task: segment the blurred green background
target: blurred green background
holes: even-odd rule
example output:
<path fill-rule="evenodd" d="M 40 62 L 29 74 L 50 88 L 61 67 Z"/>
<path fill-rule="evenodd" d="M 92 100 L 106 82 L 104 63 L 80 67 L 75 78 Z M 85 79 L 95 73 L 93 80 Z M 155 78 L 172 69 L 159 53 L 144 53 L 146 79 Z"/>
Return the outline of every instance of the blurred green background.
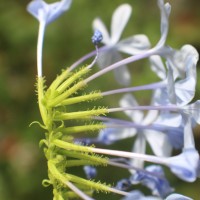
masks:
<path fill-rule="evenodd" d="M 40 118 L 37 106 L 37 101 L 35 92 L 36 66 L 36 45 L 37 39 L 38 23 L 30 14 L 26 12 L 26 5 L 30 2 L 27 0 L 1 0 L 0 7 L 0 200 L 16 200 L 35 199 L 39 200 L 52 199 L 51 188 L 43 188 L 41 184 L 42 179 L 47 177 L 46 170 L 46 164 L 42 151 L 38 146 L 38 142 L 43 136 L 43 131 L 36 125 L 29 127 L 31 122 Z M 130 3 L 133 8 L 133 13 L 123 35 L 124 38 L 135 34 L 145 33 L 154 45 L 160 36 L 159 25 L 159 12 L 156 4 L 156 0 L 109 0 L 102 0 L 98 1 L 92 0 L 74 0 L 71 9 L 55 22 L 48 26 L 45 39 L 43 60 L 44 66 L 44 73 L 48 80 L 47 83 L 51 82 L 64 66 L 66 67 L 83 55 L 93 50 L 94 48 L 90 40 L 92 33 L 91 25 L 94 18 L 98 16 L 109 26 L 112 13 L 116 7 L 122 3 Z M 179 48 L 184 44 L 191 44 L 200 52 L 200 0 L 171 0 L 172 8 L 172 13 L 170 19 L 170 30 L 168 40 L 168 44 L 175 48 Z M 193 198 L 196 200 L 200 199 L 200 181 L 189 184 L 170 177 L 172 185 L 177 186 L 177 191 Z M 148 71 L 145 67 L 141 67 L 134 71 L 138 75 L 133 77 L 137 85 L 142 84 L 144 80 L 150 82 L 151 78 Z M 108 173 L 103 172 L 100 168 L 99 177 L 107 182 L 113 183 L 116 179 L 114 178 L 117 173 L 117 168 L 108 178 Z M 195 134 L 198 149 L 200 149 L 200 135 L 198 127 Z M 198 81 L 197 98 L 200 98 L 200 81 Z M 132 141 L 123 141 L 123 144 L 128 143 L 128 148 L 131 149 Z M 117 199 L 117 197 L 109 195 L 105 199 Z M 98 89 L 107 86 L 101 82 Z M 124 148 L 117 144 L 112 148 Z M 128 176 L 128 172 L 124 172 L 124 175 Z M 108 104 L 112 103 L 108 99 Z M 97 199 L 103 199 L 102 196 Z"/>

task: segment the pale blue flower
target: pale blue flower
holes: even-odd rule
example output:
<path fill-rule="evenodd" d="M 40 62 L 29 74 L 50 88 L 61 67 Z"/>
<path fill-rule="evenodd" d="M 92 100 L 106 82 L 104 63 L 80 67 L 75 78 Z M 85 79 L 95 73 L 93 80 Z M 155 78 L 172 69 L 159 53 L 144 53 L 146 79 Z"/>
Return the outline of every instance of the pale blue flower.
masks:
<path fill-rule="evenodd" d="M 170 96 L 171 100 L 169 101 L 174 102 L 178 105 L 185 105 L 189 103 L 194 97 L 195 93 L 196 81 L 196 66 L 198 59 L 198 55 L 197 51 L 193 47 L 189 45 L 186 45 L 181 48 L 180 52 L 177 52 L 174 56 L 174 58 L 171 63 L 171 59 L 167 60 L 168 70 L 168 78 L 169 76 L 173 77 L 173 81 L 168 80 L 168 91 L 174 95 Z M 175 70 L 173 69 L 174 67 L 179 70 L 179 74 L 174 74 Z M 180 79 L 178 80 L 176 82 L 176 79 Z M 176 66 L 172 65 L 176 64 Z"/>
<path fill-rule="evenodd" d="M 136 35 L 127 39 L 120 41 L 119 41 L 122 33 L 130 17 L 132 10 L 131 6 L 128 4 L 122 4 L 115 10 L 112 17 L 111 28 L 111 33 L 109 34 L 103 22 L 98 18 L 95 19 L 93 23 L 93 28 L 98 30 L 102 33 L 103 37 L 102 43 L 106 45 L 107 49 L 99 53 L 99 57 L 98 62 L 99 66 L 102 68 L 106 67 L 118 61 L 122 60 L 122 56 L 120 55 L 118 51 L 120 51 L 124 53 L 135 54 L 141 51 L 142 50 L 149 49 L 150 45 L 148 38 L 144 35 Z M 129 85 L 131 79 L 130 74 L 126 66 L 124 65 L 114 71 L 116 78 L 117 81 L 122 85 Z"/>
<path fill-rule="evenodd" d="M 107 50 L 100 52 L 98 62 L 100 67 L 106 67 L 118 61 L 122 60 L 122 56 L 120 55 L 118 51 L 129 54 L 130 55 L 134 55 L 139 54 L 146 51 L 150 49 L 151 46 L 148 38 L 144 35 L 136 35 L 120 41 L 119 40 L 123 30 L 130 17 L 131 12 L 131 8 L 127 3 L 118 7 L 114 13 L 112 18 L 111 29 L 111 33 L 110 36 L 105 26 L 102 21 L 98 18 L 94 20 L 93 25 L 94 29 L 97 29 L 101 31 L 104 38 L 102 42 L 107 46 Z M 156 53 L 156 54 L 160 51 L 165 51 L 164 45 L 165 43 L 168 31 L 168 18 L 170 14 L 171 7 L 167 2 L 165 5 L 163 0 L 158 0 L 158 4 L 160 9 L 161 15 L 161 37 L 157 45 L 153 49 Z M 131 78 L 128 70 L 125 64 L 120 67 L 121 68 L 116 68 L 114 71 L 116 79 L 120 84 L 125 86 L 130 84 Z"/>
<path fill-rule="evenodd" d="M 127 24 L 132 12 L 132 9 L 130 5 L 128 4 L 121 4 L 114 12 L 112 18 L 111 28 L 111 32 L 110 36 L 105 27 L 105 26 L 101 20 L 97 18 L 98 19 L 95 19 L 93 23 L 93 27 L 99 29 L 97 30 L 101 31 L 104 37 L 102 42 L 108 45 L 112 45 L 117 43 L 119 40 L 124 29 L 126 25 Z"/>
<path fill-rule="evenodd" d="M 163 56 L 166 58 L 166 68 L 159 56 L 150 56 L 151 66 L 152 70 L 161 78 L 166 86 L 161 88 L 157 90 L 154 99 L 157 100 L 157 104 L 164 105 L 171 104 L 171 103 L 182 106 L 186 105 L 193 99 L 195 94 L 196 80 L 196 66 L 198 59 L 198 53 L 194 47 L 190 45 L 185 45 L 179 50 L 175 50 L 171 49 L 170 55 Z"/>
<path fill-rule="evenodd" d="M 61 0 L 61 1 L 49 4 L 48 4 L 42 0 L 34 0 L 30 2 L 27 8 L 27 9 L 34 17 L 38 19 L 39 22 L 44 21 L 47 25 L 56 19 L 67 10 L 69 9 L 72 0 Z"/>

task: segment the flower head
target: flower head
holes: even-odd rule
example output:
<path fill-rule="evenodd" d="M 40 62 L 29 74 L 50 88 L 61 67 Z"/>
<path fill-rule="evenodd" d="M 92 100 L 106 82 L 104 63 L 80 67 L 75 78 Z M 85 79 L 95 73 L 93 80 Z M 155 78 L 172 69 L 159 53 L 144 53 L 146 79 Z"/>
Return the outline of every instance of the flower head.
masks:
<path fill-rule="evenodd" d="M 195 95 L 196 75 L 196 66 L 198 55 L 195 49 L 189 45 L 185 45 L 179 52 L 165 45 L 168 29 L 168 19 L 171 9 L 170 5 L 162 0 L 157 0 L 161 15 L 161 37 L 156 46 L 151 48 L 148 38 L 144 35 L 138 35 L 119 41 L 122 33 L 130 17 L 132 9 L 127 3 L 118 7 L 113 14 L 110 35 L 99 18 L 94 21 L 95 30 L 92 40 L 96 48 L 96 56 L 89 66 L 77 67 L 95 55 L 92 51 L 56 77 L 49 87 L 44 85 L 45 79 L 42 75 L 42 53 L 43 39 L 46 25 L 52 22 L 71 6 L 71 0 L 63 0 L 56 3 L 48 4 L 41 0 L 34 0 L 28 6 L 28 11 L 40 22 L 37 48 L 38 70 L 37 88 L 38 92 L 38 102 L 43 124 L 41 127 L 45 129 L 45 138 L 40 142 L 45 145 L 44 152 L 47 159 L 49 180 L 44 180 L 44 185 L 53 185 L 54 199 L 75 198 L 79 197 L 83 199 L 91 200 L 92 192 L 97 191 L 112 192 L 126 196 L 125 200 L 155 200 L 164 198 L 173 191 L 166 178 L 161 165 L 169 167 L 172 172 L 183 180 L 190 182 L 195 181 L 200 172 L 200 165 L 199 154 L 195 148 L 192 126 L 193 118 L 200 123 L 199 111 L 192 111 L 199 108 L 199 101 L 189 104 Z M 91 90 L 92 86 L 87 88 L 93 80 L 113 70 L 120 85 L 130 85 L 131 75 L 125 65 L 145 58 L 150 59 L 152 69 L 161 78 L 161 82 L 132 87 L 128 87 L 107 91 Z M 114 187 L 92 180 L 87 180 L 71 173 L 69 167 L 83 167 L 88 179 L 93 179 L 96 175 L 96 167 L 109 165 L 129 170 L 131 177 L 127 179 L 123 179 Z M 135 136 L 132 152 L 99 148 L 81 143 L 78 137 L 82 137 L 82 133 L 88 133 L 92 131 L 99 132 L 98 137 L 93 137 L 85 140 L 85 143 L 102 143 L 108 145 L 126 138 Z M 96 101 L 104 97 L 122 93 L 127 93 L 121 97 L 119 108 L 103 106 Z M 143 105 L 137 102 L 132 92 L 152 90 L 152 98 L 149 105 Z M 140 183 L 150 189 L 153 196 L 144 196 L 141 192 L 135 191 L 128 193 L 127 191 L 131 185 Z M 94 72 L 93 66 L 98 58 L 100 65 L 104 69 Z M 115 112 L 121 112 L 120 119 L 104 116 Z M 182 153 L 176 156 L 172 155 L 174 148 L 182 148 Z M 173 200 L 182 196 L 174 194 L 166 198 Z M 106 45 L 99 50 L 97 45 L 101 40 Z M 151 162 L 160 165 L 151 165 L 144 168 L 144 162 Z M 124 60 L 119 52 L 131 55 Z M 147 155 L 148 149 L 155 155 Z M 166 64 L 161 61 L 165 58 Z M 120 158 L 109 158 L 115 156 Z M 108 154 L 108 158 L 103 156 Z"/>

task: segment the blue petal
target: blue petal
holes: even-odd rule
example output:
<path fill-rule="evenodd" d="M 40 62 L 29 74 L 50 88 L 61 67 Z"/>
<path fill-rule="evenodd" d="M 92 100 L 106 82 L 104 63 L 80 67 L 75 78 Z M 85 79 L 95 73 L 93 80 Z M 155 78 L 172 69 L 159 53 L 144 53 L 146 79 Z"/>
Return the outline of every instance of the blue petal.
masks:
<path fill-rule="evenodd" d="M 176 149 L 181 149 L 183 146 L 183 128 L 181 125 L 179 128 L 175 128 L 168 131 L 167 134 L 167 135 L 172 146 Z"/>
<path fill-rule="evenodd" d="M 50 23 L 60 16 L 62 13 L 69 9 L 69 8 L 71 4 L 71 0 L 63 0 L 59 2 L 48 4 L 46 3 L 42 0 L 34 0 L 28 4 L 27 9 L 29 13 L 30 13 L 41 22 L 41 21 L 45 21 L 46 24 Z"/>
<path fill-rule="evenodd" d="M 161 23 L 160 27 L 161 31 L 161 36 L 160 40 L 158 44 L 158 46 L 163 46 L 166 40 L 168 32 L 169 24 L 168 19 L 171 11 L 171 7 L 169 3 L 164 4 L 164 0 L 158 0 L 158 5 L 160 9 L 161 15 Z"/>
<path fill-rule="evenodd" d="M 193 200 L 191 198 L 178 194 L 175 193 L 170 195 L 165 199 L 168 200 Z"/>
<path fill-rule="evenodd" d="M 42 11 L 45 12 L 45 8 L 49 7 L 47 6 L 49 5 L 44 2 L 45 1 L 40 0 L 36 0 L 31 2 L 30 2 L 27 7 L 28 12 L 31 14 L 40 21 L 41 19 L 42 21 L 42 19 L 39 12 L 40 10 L 44 10 Z"/>
<path fill-rule="evenodd" d="M 98 136 L 97 141 L 104 144 L 109 145 L 117 141 L 128 138 L 134 136 L 136 132 L 135 133 L 135 129 L 125 128 L 120 129 L 116 128 L 107 128 L 102 130 L 101 130 Z"/>
<path fill-rule="evenodd" d="M 198 152 L 194 149 L 185 149 L 180 155 L 169 158 L 168 159 L 168 165 L 173 173 L 177 175 L 180 179 L 190 182 L 191 182 L 195 181 L 198 175 L 199 163 L 199 156 Z"/>
<path fill-rule="evenodd" d="M 131 192 L 124 198 L 121 200 L 162 200 L 158 197 L 148 196 L 144 196 L 140 191 L 136 190 L 135 190 Z"/>
<path fill-rule="evenodd" d="M 142 34 L 138 34 L 130 37 L 126 39 L 121 40 L 117 45 L 117 48 L 120 52 L 125 53 L 131 55 L 135 55 L 144 51 L 150 49 L 151 45 L 147 36 Z"/>
<path fill-rule="evenodd" d="M 112 17 L 111 32 L 111 44 L 116 44 L 119 40 L 122 33 L 131 15 L 132 9 L 130 5 L 128 4 L 122 4 L 115 10 Z"/>
<path fill-rule="evenodd" d="M 164 197 L 173 191 L 173 188 L 170 187 L 169 182 L 165 179 L 164 174 L 164 172 L 161 166 L 156 165 L 153 165 L 146 167 L 146 171 L 151 173 L 146 173 L 142 171 L 139 171 L 134 174 L 131 178 L 131 182 L 134 184 L 136 184 L 140 183 L 145 186 L 152 190 L 152 194 L 158 196 L 165 198 Z"/>
<path fill-rule="evenodd" d="M 196 80 L 196 66 L 198 59 L 198 54 L 196 50 L 193 46 L 189 45 L 185 45 L 178 51 L 172 51 L 172 57 L 168 59 L 167 58 L 167 63 L 169 70 L 172 69 L 172 73 L 168 75 L 174 80 L 169 80 L 168 83 L 168 90 L 174 90 L 173 98 L 176 99 L 176 104 L 181 105 L 183 106 L 188 104 L 193 98 L 195 94 Z"/>
<path fill-rule="evenodd" d="M 136 199 L 139 200 L 143 198 L 145 196 L 139 191 L 133 191 L 130 193 L 124 198 L 121 200 L 132 200 Z"/>

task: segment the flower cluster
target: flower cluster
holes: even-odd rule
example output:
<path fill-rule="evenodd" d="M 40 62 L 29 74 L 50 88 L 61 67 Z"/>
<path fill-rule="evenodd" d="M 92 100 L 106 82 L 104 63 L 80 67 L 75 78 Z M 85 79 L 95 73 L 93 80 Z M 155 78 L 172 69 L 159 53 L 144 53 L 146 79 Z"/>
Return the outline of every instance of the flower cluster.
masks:
<path fill-rule="evenodd" d="M 63 0 L 49 5 L 42 0 L 33 0 L 28 6 L 28 10 L 40 23 L 38 36 L 37 59 L 38 76 L 37 80 L 38 102 L 42 120 L 41 127 L 45 129 L 45 138 L 39 143 L 43 145 L 48 167 L 48 180 L 42 181 L 45 186 L 53 185 L 54 200 L 74 199 L 78 197 L 87 200 L 91 200 L 94 191 L 110 192 L 123 195 L 123 200 L 158 200 L 162 199 L 173 200 L 186 200 L 191 198 L 175 193 L 175 188 L 171 187 L 165 175 L 163 166 L 167 167 L 177 177 L 188 182 L 194 182 L 200 175 L 200 161 L 199 154 L 195 147 L 193 128 L 200 123 L 200 100 L 194 101 L 195 89 L 197 80 L 196 73 L 196 66 L 198 59 L 198 53 L 192 45 L 185 45 L 179 50 L 174 49 L 166 44 L 169 24 L 168 20 L 171 10 L 170 4 L 161 0 L 157 1 L 161 16 L 160 27 L 161 36 L 157 44 L 153 48 L 147 36 L 141 34 L 120 40 L 123 31 L 130 17 L 133 8 L 128 4 L 122 4 L 113 13 L 111 24 L 111 33 L 109 34 L 104 24 L 99 17 L 93 21 L 94 34 L 92 40 L 96 50 L 84 56 L 62 72 L 52 83 L 49 87 L 45 86 L 45 81 L 42 71 L 42 50 L 45 27 L 70 8 L 71 0 Z M 158 76 L 159 81 L 143 85 L 132 86 L 132 75 L 128 69 L 128 64 L 147 58 L 151 71 Z M 99 165 L 105 166 L 109 165 L 114 167 L 128 169 L 130 176 L 118 181 L 115 186 L 93 181 L 97 173 L 96 169 Z M 114 72 L 119 87 L 108 91 L 89 91 L 85 88 L 96 79 L 111 71 Z M 133 147 L 131 152 L 108 149 L 107 147 L 118 141 L 122 141 L 128 138 L 133 138 Z M 151 91 L 150 105 L 142 105 L 133 93 Z M 107 107 L 102 99 L 108 97 L 114 99 L 115 94 L 121 96 L 118 107 Z M 83 166 L 87 178 L 82 178 L 69 172 L 69 167 Z M 146 196 L 140 191 L 132 188 L 139 184 L 148 188 L 151 196 Z M 90 138 L 75 133 L 87 133 L 92 131 L 98 132 L 96 137 Z M 91 57 L 95 57 L 92 63 L 84 67 L 79 67 Z M 113 118 L 115 112 L 121 112 L 120 118 Z M 74 110 L 74 104 L 80 104 L 83 109 L 78 108 Z M 91 108 L 90 101 L 94 101 L 96 106 Z M 99 66 L 99 70 L 95 71 L 95 64 Z M 106 148 L 96 148 L 100 144 Z M 97 48 L 100 43 L 104 44 L 101 48 Z"/>

